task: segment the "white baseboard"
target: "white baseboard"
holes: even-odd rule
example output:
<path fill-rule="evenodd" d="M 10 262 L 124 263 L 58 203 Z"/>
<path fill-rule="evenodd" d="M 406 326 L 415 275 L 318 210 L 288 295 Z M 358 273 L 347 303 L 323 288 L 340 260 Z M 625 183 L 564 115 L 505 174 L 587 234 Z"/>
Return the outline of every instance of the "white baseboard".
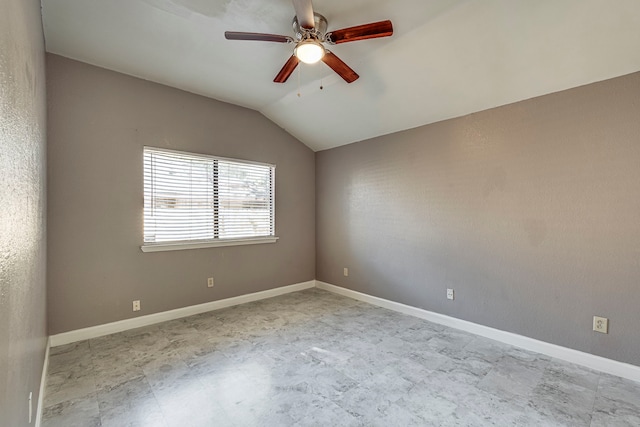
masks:
<path fill-rule="evenodd" d="M 422 309 L 384 299 L 337 286 L 316 280 L 316 287 L 344 296 L 402 313 L 420 318 L 446 326 L 465 331 L 481 336 L 518 347 L 610 374 L 640 382 L 640 367 L 553 344 L 516 334 L 500 330 Z"/>
<path fill-rule="evenodd" d="M 36 413 L 35 423 L 35 427 L 40 427 L 42 419 L 43 412 L 44 398 L 46 391 L 46 385 L 48 369 L 51 343 L 51 339 L 49 337 L 47 340 L 46 349 L 41 378 Z"/>
<path fill-rule="evenodd" d="M 172 320 L 255 301 L 315 287 L 315 280 L 311 281 L 305 282 L 225 299 L 152 314 L 76 330 L 53 335 L 50 338 L 51 347 L 53 347 L 102 336 Z"/>

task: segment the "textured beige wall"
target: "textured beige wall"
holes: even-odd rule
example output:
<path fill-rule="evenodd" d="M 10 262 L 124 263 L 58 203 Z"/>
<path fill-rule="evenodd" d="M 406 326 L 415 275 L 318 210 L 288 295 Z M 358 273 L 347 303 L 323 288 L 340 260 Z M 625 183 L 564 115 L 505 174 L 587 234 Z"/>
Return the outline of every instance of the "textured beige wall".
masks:
<path fill-rule="evenodd" d="M 311 280 L 315 277 L 314 192 L 314 153 L 257 112 L 202 97 L 54 55 L 47 55 L 47 68 L 49 123 L 48 127 L 49 207 L 49 330 L 52 334 Z M 280 239 L 278 243 L 151 253 L 141 253 L 143 215 L 143 145 L 148 145 L 276 164 L 276 233 Z M 133 314 L 131 304 L 134 299 L 141 300 L 142 310 Z M 207 288 L 207 279 L 215 277 L 215 288 Z"/>
<path fill-rule="evenodd" d="M 317 279 L 362 292 L 640 366 L 640 178 L 640 73 L 618 78 L 318 153 L 316 159 Z M 592 315 L 610 317 L 610 332 L 607 336 L 591 331 Z M 446 301 L 446 288 L 455 288 L 456 300 Z M 343 277 L 343 267 L 349 267 L 349 277 Z"/>
<path fill-rule="evenodd" d="M 46 268 L 46 168 L 46 137 L 45 66 L 44 45 L 40 15 L 40 2 L 32 0 L 0 0 L 0 426 L 28 426 L 28 394 L 33 391 L 33 417 L 36 408 L 46 344 L 46 292 L 45 288 Z"/>

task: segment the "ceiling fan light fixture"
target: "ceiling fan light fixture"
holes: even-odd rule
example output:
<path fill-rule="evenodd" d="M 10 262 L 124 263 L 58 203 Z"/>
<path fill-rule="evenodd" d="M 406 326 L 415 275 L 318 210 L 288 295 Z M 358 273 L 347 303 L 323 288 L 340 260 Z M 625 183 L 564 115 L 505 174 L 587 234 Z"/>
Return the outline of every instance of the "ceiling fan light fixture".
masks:
<path fill-rule="evenodd" d="M 382 21 L 335 30 L 327 33 L 327 18 L 313 11 L 312 0 L 292 0 L 295 11 L 295 15 L 292 21 L 294 37 L 275 34 L 245 32 L 225 31 L 225 38 L 229 40 L 243 40 L 262 41 L 282 43 L 296 43 L 292 54 L 273 80 L 276 83 L 285 83 L 300 63 L 312 64 L 322 61 L 345 81 L 350 84 L 359 78 L 358 74 L 329 50 L 325 50 L 324 43 L 332 45 L 362 40 L 391 36 L 393 32 L 393 26 L 390 20 Z"/>
<path fill-rule="evenodd" d="M 312 64 L 316 63 L 322 59 L 325 54 L 325 49 L 323 45 L 316 40 L 305 40 L 298 43 L 294 51 L 295 56 L 301 61 L 308 64 Z"/>

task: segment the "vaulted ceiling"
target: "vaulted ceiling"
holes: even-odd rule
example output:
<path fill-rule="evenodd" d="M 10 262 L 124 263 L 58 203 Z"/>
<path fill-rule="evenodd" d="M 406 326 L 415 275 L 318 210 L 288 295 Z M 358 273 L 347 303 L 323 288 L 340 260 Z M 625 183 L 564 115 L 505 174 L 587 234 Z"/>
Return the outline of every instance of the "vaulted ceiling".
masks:
<path fill-rule="evenodd" d="M 293 35 L 291 23 L 295 11 L 289 0 L 42 0 L 47 51 L 99 66 L 257 110 L 314 150 L 326 149 L 634 72 L 640 70 L 640 0 L 349 0 L 313 0 L 314 10 L 327 18 L 329 30 L 389 19 L 394 25 L 394 36 L 337 45 L 330 49 L 361 76 L 349 85 L 322 62 L 314 65 L 301 64 L 285 84 L 273 83 L 273 79 L 292 52 L 292 44 L 225 40 L 225 30 Z"/>

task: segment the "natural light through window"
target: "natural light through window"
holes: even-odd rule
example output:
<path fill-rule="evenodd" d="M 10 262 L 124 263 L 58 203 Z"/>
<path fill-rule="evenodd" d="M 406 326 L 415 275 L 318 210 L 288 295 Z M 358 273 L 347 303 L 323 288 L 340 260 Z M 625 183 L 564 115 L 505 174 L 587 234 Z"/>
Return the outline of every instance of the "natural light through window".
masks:
<path fill-rule="evenodd" d="M 275 214 L 274 199 L 275 165 L 154 148 L 144 147 L 144 238 L 143 251 L 165 250 L 253 243 L 269 243 L 276 240 L 274 233 Z"/>

